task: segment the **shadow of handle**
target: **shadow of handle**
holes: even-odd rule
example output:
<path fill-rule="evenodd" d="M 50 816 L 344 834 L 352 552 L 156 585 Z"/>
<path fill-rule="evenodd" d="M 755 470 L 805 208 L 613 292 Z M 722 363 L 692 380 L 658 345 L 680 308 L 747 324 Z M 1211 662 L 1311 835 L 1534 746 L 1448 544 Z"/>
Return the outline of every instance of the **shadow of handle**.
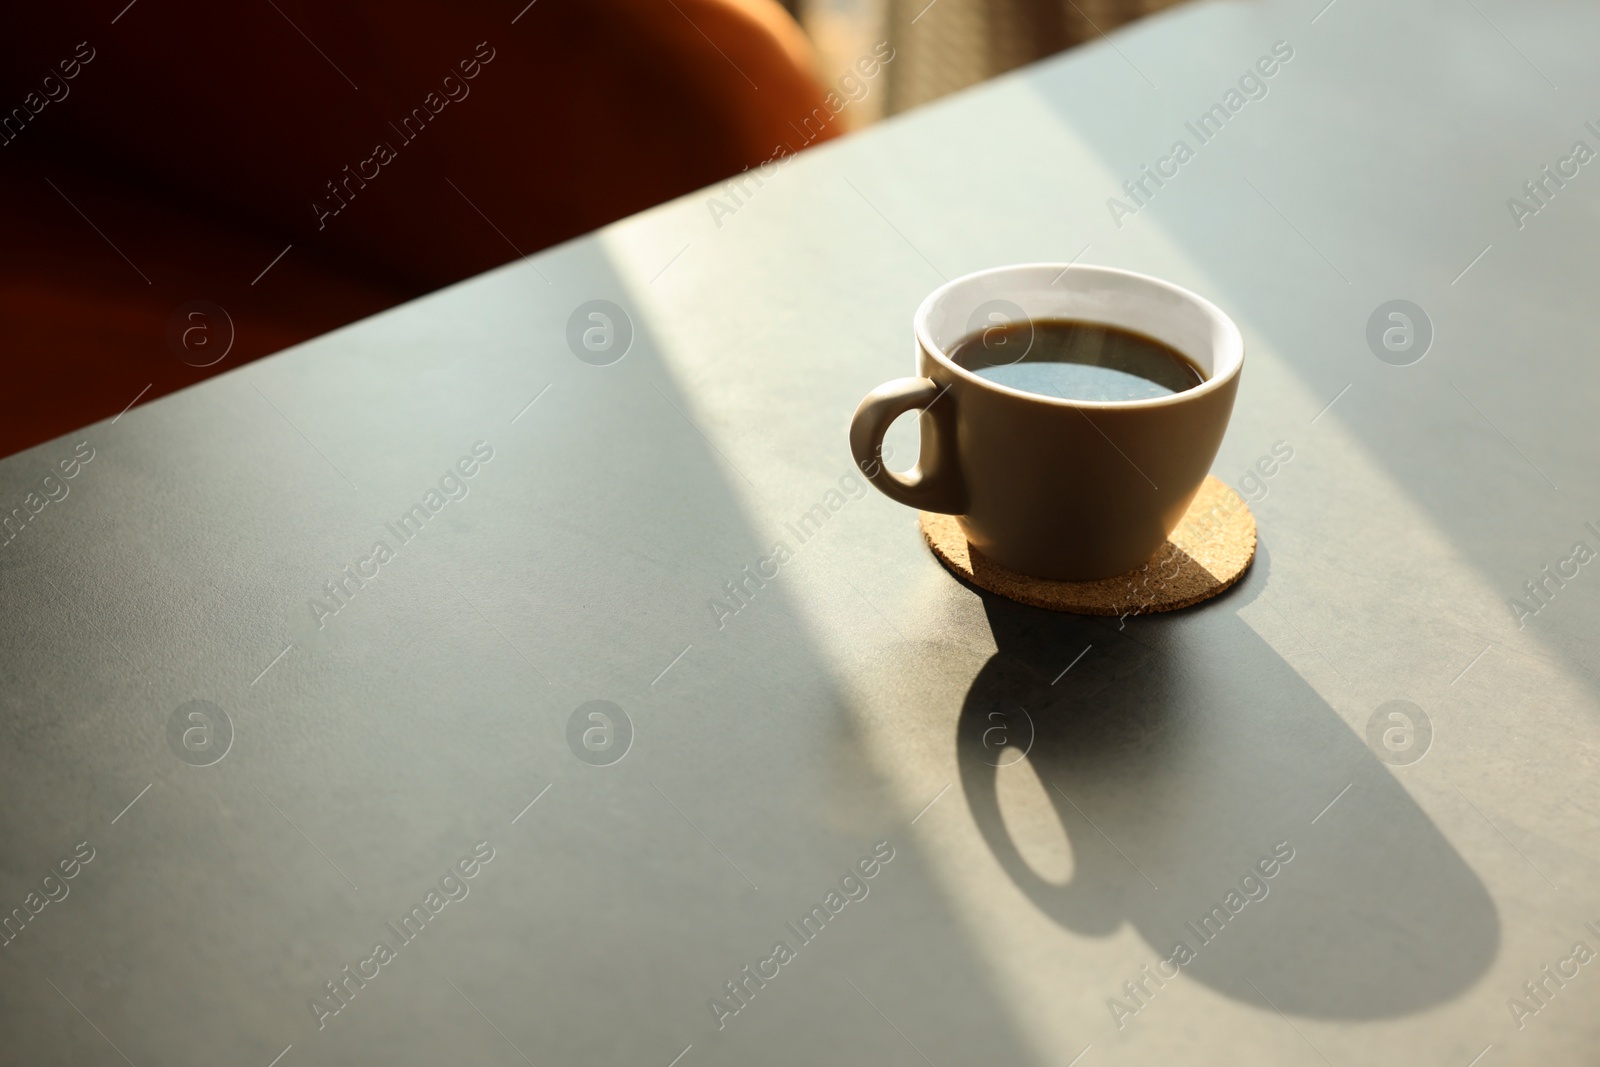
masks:
<path fill-rule="evenodd" d="M 947 399 L 942 419 L 928 410 L 948 390 L 928 378 L 910 377 L 893 380 L 872 390 L 861 402 L 852 418 L 849 434 L 851 450 L 857 467 L 883 493 L 900 504 L 926 511 L 960 515 L 965 509 L 965 492 L 955 462 L 954 419 L 947 416 L 951 400 Z M 904 476 L 889 470 L 882 461 L 883 437 L 896 418 L 912 409 L 923 409 L 921 424 L 921 452 L 918 464 Z"/>
<path fill-rule="evenodd" d="M 1122 906 L 1120 888 L 1095 878 L 1095 871 L 1107 869 L 1101 858 L 1090 854 L 1096 850 L 1074 841 L 1064 821 L 1060 829 L 1073 855 L 1073 874 L 1065 885 L 1042 878 L 1023 856 L 1001 814 L 998 793 L 999 768 L 969 748 L 959 760 L 963 791 L 975 823 L 995 859 L 1024 894 L 1049 917 L 1074 932 L 1087 936 L 1109 936 L 1129 918 Z M 1051 807 L 1059 811 L 1062 801 L 1071 806 L 1072 802 L 1051 783 L 1045 782 L 1046 789 L 1056 790 Z"/>

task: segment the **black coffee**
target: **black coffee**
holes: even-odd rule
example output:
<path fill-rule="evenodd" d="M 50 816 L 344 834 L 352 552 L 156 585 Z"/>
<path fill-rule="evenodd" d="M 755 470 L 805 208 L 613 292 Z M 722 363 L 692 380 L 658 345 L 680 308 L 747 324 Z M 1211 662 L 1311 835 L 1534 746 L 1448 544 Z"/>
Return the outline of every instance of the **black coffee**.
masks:
<path fill-rule="evenodd" d="M 948 354 L 954 362 L 988 380 L 1007 387 L 1054 398 L 1094 401 L 1126 401 L 1156 398 L 1187 390 L 1206 381 L 1203 372 L 1179 351 L 1153 338 L 1116 327 L 1074 320 L 1042 319 L 995 326 L 961 340 Z"/>

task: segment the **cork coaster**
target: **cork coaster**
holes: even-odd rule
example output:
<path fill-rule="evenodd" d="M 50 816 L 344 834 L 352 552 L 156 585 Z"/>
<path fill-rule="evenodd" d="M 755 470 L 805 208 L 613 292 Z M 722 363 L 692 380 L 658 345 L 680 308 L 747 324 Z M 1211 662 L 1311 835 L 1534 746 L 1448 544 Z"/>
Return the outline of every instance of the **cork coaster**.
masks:
<path fill-rule="evenodd" d="M 1086 615 L 1120 616 L 1177 610 L 1213 598 L 1239 580 L 1252 562 L 1256 546 L 1256 523 L 1245 501 L 1222 481 L 1209 475 L 1176 530 L 1151 560 L 1130 572 L 1109 578 L 1082 582 L 1059 581 L 1022 575 L 988 559 L 969 545 L 954 516 L 919 511 L 920 529 L 934 553 L 950 570 L 983 589 L 1031 606 Z"/>

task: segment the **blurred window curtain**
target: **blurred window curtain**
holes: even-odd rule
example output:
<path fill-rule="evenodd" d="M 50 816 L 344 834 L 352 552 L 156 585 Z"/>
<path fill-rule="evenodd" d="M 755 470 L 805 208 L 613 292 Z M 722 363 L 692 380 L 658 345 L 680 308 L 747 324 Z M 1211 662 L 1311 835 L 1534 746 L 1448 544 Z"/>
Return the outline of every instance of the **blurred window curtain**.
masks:
<path fill-rule="evenodd" d="M 1176 4 L 1183 0 L 935 0 L 930 8 L 928 0 L 878 0 L 886 5 L 884 23 L 898 56 L 888 70 L 886 110 L 892 113 L 906 110 L 1077 44 L 1088 42 L 1124 24 Z"/>

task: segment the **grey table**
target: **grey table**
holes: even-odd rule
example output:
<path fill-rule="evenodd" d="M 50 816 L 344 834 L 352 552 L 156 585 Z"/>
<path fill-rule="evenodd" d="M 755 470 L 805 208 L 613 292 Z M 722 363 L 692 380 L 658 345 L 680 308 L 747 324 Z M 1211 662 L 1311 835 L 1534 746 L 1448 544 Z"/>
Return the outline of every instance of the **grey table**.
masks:
<path fill-rule="evenodd" d="M 1 902 L 0 1061 L 23 1064 L 997 1064 L 1545 1064 L 1594 1062 L 1600 980 L 1599 724 L 1592 640 L 1600 615 L 1594 300 L 1600 175 L 1572 146 L 1600 147 L 1599 13 L 1572 3 L 1199 5 L 795 159 L 738 198 L 710 189 L 4 461 L 0 500 L 18 532 L 0 550 Z M 1114 621 L 1051 615 L 982 596 L 947 575 L 921 544 L 913 516 L 852 480 L 843 427 L 862 393 L 910 369 L 912 310 L 941 278 L 1008 261 L 1077 259 L 1149 271 L 1210 295 L 1244 326 L 1249 353 L 1240 400 L 1216 472 L 1252 497 L 1263 547 L 1244 586 L 1197 611 Z M 1292 53 L 1237 100 L 1226 95 L 1281 40 Z M 759 585 L 746 575 L 782 541 L 790 558 Z M 585 304 L 619 306 L 610 339 Z M 909 466 L 915 438 L 897 427 L 895 465 Z M 1170 176 L 1126 193 L 1147 163 Z M 1411 333 L 1384 306 L 1407 299 Z"/>

